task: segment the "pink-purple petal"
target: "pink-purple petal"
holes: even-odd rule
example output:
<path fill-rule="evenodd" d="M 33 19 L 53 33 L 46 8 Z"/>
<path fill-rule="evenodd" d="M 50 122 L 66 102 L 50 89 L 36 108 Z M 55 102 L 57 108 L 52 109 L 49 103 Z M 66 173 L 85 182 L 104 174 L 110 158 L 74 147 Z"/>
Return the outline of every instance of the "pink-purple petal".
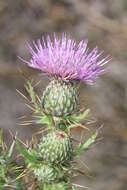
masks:
<path fill-rule="evenodd" d="M 93 84 L 99 76 L 105 73 L 107 69 L 104 67 L 110 60 L 109 56 L 103 57 L 105 58 L 99 58 L 103 56 L 103 51 L 99 51 L 98 47 L 95 47 L 89 54 L 87 46 L 88 40 L 83 40 L 78 44 L 76 44 L 75 40 L 71 39 L 72 38 L 65 36 L 67 35 L 63 33 L 61 38 L 58 38 L 55 33 L 54 36 L 53 41 L 48 35 L 45 41 L 43 37 L 42 40 L 38 39 L 37 42 L 33 41 L 33 47 L 28 43 L 27 42 L 27 47 L 31 55 L 31 57 L 30 61 L 25 61 L 24 59 L 20 58 L 20 59 L 31 67 L 37 69 L 38 69 L 45 73 L 55 76 L 61 77 L 62 80 L 79 80 L 89 84 Z"/>

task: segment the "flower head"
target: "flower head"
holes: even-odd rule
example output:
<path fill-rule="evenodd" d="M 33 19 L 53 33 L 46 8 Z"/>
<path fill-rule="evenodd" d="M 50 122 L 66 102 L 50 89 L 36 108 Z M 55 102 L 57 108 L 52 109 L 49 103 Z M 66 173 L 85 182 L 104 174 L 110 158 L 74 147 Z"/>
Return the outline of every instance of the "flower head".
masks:
<path fill-rule="evenodd" d="M 61 38 L 58 38 L 55 34 L 53 40 L 53 42 L 49 36 L 48 35 L 46 40 L 42 39 L 43 40 L 38 40 L 37 43 L 33 42 L 33 47 L 30 46 L 30 44 L 27 44 L 27 47 L 32 56 L 29 62 L 24 60 L 23 61 L 33 68 L 38 69 L 45 73 L 50 75 L 59 77 L 63 80 L 77 80 L 82 81 L 89 84 L 93 84 L 100 75 L 104 74 L 106 70 L 104 66 L 105 64 L 109 62 L 109 56 L 105 57 L 106 58 L 101 58 L 103 51 L 99 51 L 98 47 L 96 47 L 90 52 L 88 52 L 87 44 L 88 42 L 87 40 L 83 40 L 79 43 L 77 44 L 74 39 L 72 39 L 63 34 Z"/>

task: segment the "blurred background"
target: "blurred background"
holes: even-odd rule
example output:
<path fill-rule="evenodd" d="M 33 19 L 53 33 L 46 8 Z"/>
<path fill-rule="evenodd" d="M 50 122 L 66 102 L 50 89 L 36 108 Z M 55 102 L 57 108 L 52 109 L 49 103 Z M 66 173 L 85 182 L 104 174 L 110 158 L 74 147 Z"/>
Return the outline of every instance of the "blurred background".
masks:
<path fill-rule="evenodd" d="M 40 72 L 34 71 L 23 64 L 17 57 L 17 54 L 26 59 L 29 59 L 29 55 L 25 46 L 26 42 L 38 39 L 47 34 L 66 32 L 76 39 L 78 41 L 87 37 L 89 41 L 89 46 L 92 50 L 96 45 L 105 50 L 105 55 L 110 54 L 113 58 L 110 64 L 110 72 L 97 81 L 96 85 L 92 86 L 82 86 L 80 103 L 84 105 L 87 108 L 91 108 L 92 117 L 96 118 L 98 122 L 98 126 L 95 123 L 95 127 L 99 127 L 99 125 L 104 124 L 102 131 L 103 140 L 91 150 L 87 152 L 83 158 L 84 162 L 89 168 L 92 177 L 87 176 L 74 179 L 74 182 L 78 184 L 84 185 L 95 190 L 126 190 L 127 188 L 127 0 L 0 0 L 0 128 L 5 129 L 5 134 L 10 128 L 14 133 L 18 131 L 19 137 L 26 140 L 31 138 L 31 134 L 39 130 L 39 126 L 20 126 L 18 118 L 21 116 L 29 113 L 29 109 L 25 106 L 24 101 L 15 90 L 17 89 L 24 93 L 24 80 L 19 70 L 21 71 L 29 76 L 38 77 Z M 42 77 L 42 90 L 48 82 L 48 81 L 45 77 Z"/>

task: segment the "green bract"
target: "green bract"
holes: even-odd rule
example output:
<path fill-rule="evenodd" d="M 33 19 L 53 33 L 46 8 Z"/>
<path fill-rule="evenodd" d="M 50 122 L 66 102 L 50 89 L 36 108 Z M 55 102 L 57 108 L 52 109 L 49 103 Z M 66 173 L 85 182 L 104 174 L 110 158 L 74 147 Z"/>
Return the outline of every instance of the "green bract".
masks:
<path fill-rule="evenodd" d="M 47 183 L 56 181 L 60 180 L 63 176 L 63 170 L 58 168 L 54 166 L 51 166 L 47 164 L 41 164 L 37 166 L 39 167 L 37 168 L 36 168 L 32 171 L 34 171 L 34 175 L 36 176 L 39 181 L 47 182 Z"/>
<path fill-rule="evenodd" d="M 72 148 L 72 144 L 70 138 L 65 132 L 61 131 L 54 131 L 49 133 L 41 139 L 40 144 L 38 146 L 38 151 L 41 158 L 45 161 L 49 163 L 53 163 L 57 164 L 59 163 L 63 164 L 66 163 L 71 160 L 73 152 Z"/>
<path fill-rule="evenodd" d="M 65 82 L 59 79 L 54 79 L 54 80 L 50 82 L 48 86 L 46 88 L 43 94 L 42 99 L 42 106 L 47 114 L 49 114 L 58 117 L 63 117 L 69 115 L 73 113 L 77 110 L 77 90 L 75 86 L 72 82 Z"/>

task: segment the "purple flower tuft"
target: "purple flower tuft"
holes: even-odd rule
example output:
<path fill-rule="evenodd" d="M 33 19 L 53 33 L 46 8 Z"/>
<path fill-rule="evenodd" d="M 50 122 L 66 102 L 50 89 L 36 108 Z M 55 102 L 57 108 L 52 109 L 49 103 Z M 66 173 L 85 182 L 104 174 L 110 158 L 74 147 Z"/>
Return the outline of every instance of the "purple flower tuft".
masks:
<path fill-rule="evenodd" d="M 105 69 L 104 65 L 110 61 L 109 56 L 108 56 L 104 58 L 100 58 L 103 52 L 104 51 L 99 51 L 99 50 L 96 46 L 89 54 L 88 51 L 87 45 L 88 41 L 87 40 L 83 40 L 78 44 L 72 39 L 63 34 L 61 39 L 54 35 L 54 36 L 53 42 L 49 36 L 48 35 L 46 40 L 42 39 L 43 40 L 38 40 L 37 43 L 33 42 L 33 48 L 28 44 L 27 43 L 27 47 L 32 56 L 32 57 L 29 62 L 24 60 L 23 61 L 33 68 L 38 69 L 45 73 L 49 74 L 53 76 L 57 76 L 61 78 L 63 80 L 79 80 L 85 82 L 89 84 L 93 84 L 100 75 L 104 74 L 107 69 Z"/>

